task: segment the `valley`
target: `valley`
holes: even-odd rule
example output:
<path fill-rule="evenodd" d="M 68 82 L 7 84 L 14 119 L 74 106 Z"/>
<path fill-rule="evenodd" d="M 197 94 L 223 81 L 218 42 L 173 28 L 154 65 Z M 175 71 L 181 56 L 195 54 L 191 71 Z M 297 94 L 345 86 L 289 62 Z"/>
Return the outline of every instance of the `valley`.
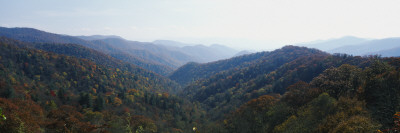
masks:
<path fill-rule="evenodd" d="M 128 0 L 121 1 L 98 0 L 0 0 L 0 133 L 396 133 L 400 131 L 400 33 L 399 0 L 370 0 L 366 1 L 340 0 L 331 1 L 309 0 L 248 0 L 244 1 L 218 0 Z"/>
<path fill-rule="evenodd" d="M 55 34 L 29 28 L 0 28 L 0 85 L 0 112 L 6 119 L 0 121 L 0 131 L 49 132 L 175 132 L 287 132 L 295 130 L 301 132 L 353 132 L 388 131 L 396 128 L 394 116 L 399 110 L 400 66 L 400 58 L 395 57 L 365 56 L 356 56 L 345 54 L 331 54 L 317 49 L 288 45 L 276 50 L 252 53 L 233 57 L 237 51 L 226 49 L 230 54 L 215 51 L 225 51 L 224 46 L 185 46 L 178 48 L 166 44 L 129 41 L 115 36 L 93 36 L 77 37 Z M 216 57 L 212 59 L 206 56 L 199 58 L 202 54 Z M 219 57 L 207 53 L 222 53 Z M 203 47 L 193 49 L 189 47 Z M 199 50 L 196 54 L 193 50 Z"/>

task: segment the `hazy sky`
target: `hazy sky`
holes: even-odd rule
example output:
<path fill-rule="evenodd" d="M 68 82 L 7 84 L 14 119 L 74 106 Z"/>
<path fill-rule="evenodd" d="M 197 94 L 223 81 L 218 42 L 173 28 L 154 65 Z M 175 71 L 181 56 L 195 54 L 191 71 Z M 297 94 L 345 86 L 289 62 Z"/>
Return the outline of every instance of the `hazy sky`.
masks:
<path fill-rule="evenodd" d="M 277 48 L 283 45 L 322 39 L 336 38 L 349 35 L 370 38 L 400 37 L 400 0 L 258 0 L 140 0 L 0 0 L 0 26 L 11 27 L 31 27 L 55 33 L 74 35 L 92 35 L 96 34 L 109 35 L 118 35 L 130 40 L 145 41 L 151 41 L 159 39 L 166 39 L 180 41 L 188 43 L 201 43 L 206 44 L 219 43 L 236 48 L 261 49 Z"/>

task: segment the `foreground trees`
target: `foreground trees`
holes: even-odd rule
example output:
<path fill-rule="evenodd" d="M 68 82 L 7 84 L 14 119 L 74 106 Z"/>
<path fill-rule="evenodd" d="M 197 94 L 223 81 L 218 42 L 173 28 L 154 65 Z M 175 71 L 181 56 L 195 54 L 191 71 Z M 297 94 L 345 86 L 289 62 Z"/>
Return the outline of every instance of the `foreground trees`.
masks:
<path fill-rule="evenodd" d="M 375 60 L 370 67 L 363 69 L 350 65 L 345 64 L 339 67 L 328 69 L 312 80 L 310 84 L 300 81 L 288 87 L 286 92 L 282 97 L 273 100 L 273 95 L 264 95 L 243 105 L 224 120 L 225 132 L 329 132 L 384 132 L 391 132 L 397 129 L 398 121 L 398 115 L 392 116 L 398 112 L 400 106 L 398 102 L 400 99 L 399 95 L 400 83 L 400 72 L 397 66 L 393 66 L 379 60 Z M 264 99 L 268 96 L 273 102 L 260 101 Z"/>

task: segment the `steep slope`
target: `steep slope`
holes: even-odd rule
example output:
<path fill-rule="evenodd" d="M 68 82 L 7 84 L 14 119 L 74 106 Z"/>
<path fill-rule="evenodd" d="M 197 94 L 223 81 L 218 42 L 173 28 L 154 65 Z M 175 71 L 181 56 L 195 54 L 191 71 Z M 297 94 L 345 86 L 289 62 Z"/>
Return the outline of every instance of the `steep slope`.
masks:
<path fill-rule="evenodd" d="M 196 59 L 191 56 L 181 52 L 179 50 L 169 49 L 164 46 L 161 46 L 150 43 L 133 41 L 124 40 L 124 39 L 109 38 L 109 39 L 96 40 L 98 41 L 102 41 L 112 45 L 113 46 L 117 48 L 121 49 L 125 52 L 138 57 L 142 58 L 142 59 L 160 63 L 168 66 L 174 68 L 176 68 L 190 61 L 197 61 L 197 59 Z"/>
<path fill-rule="evenodd" d="M 62 56 L 69 56 L 82 60 L 90 62 L 95 63 L 102 66 L 120 70 L 121 71 L 125 71 L 139 75 L 141 75 L 156 81 L 167 82 L 165 83 L 175 86 L 170 89 L 178 89 L 179 87 L 168 79 L 161 76 L 155 73 L 125 62 L 123 62 L 112 57 L 97 51 L 84 47 L 80 45 L 72 44 L 66 44 L 44 43 L 29 43 L 11 39 L 3 37 L 0 37 L 0 42 L 7 46 L 10 44 L 12 49 L 33 51 L 35 52 L 37 48 L 41 52 L 57 55 L 59 54 Z M 169 93 L 173 92 L 173 90 L 168 90 Z M 13 54 L 15 53 L 10 53 Z"/>
<path fill-rule="evenodd" d="M 337 54 L 331 55 L 317 50 L 291 46 L 288 46 L 269 53 L 268 56 L 273 57 L 259 62 L 255 61 L 249 66 L 236 69 L 224 70 L 209 77 L 195 81 L 184 89 L 181 95 L 201 104 L 207 111 L 207 116 L 211 119 L 204 132 L 288 132 L 294 131 L 305 132 L 373 132 L 379 130 L 390 133 L 398 128 L 395 124 L 398 120 L 400 95 L 399 58 L 381 58 L 377 56 L 363 57 L 344 54 Z M 275 56 L 269 55 L 275 52 Z M 196 64 L 199 66 L 207 64 Z"/>
<path fill-rule="evenodd" d="M 127 129 L 135 131 L 140 130 L 146 132 L 171 132 L 175 130 L 179 130 L 187 132 L 192 130 L 193 125 L 192 121 L 196 121 L 200 115 L 195 106 L 188 102 L 169 93 L 180 86 L 168 80 L 141 68 L 132 68 L 136 71 L 130 71 L 107 67 L 88 60 L 33 49 L 16 47 L 26 45 L 33 46 L 33 44 L 23 44 L 18 41 L 2 38 L 0 42 L 0 95 L 5 98 L 0 98 L 0 107 L 3 115 L 7 116 L 7 121 L 1 121 L 2 125 L 8 125 L 0 127 L 0 132 L 12 132 L 16 131 L 29 132 L 65 132 L 74 131 L 91 132 L 100 131 L 123 132 Z"/>
<path fill-rule="evenodd" d="M 190 46 L 184 46 L 182 47 L 170 46 L 175 44 L 178 45 L 185 45 L 182 43 L 171 41 L 155 41 L 156 43 L 141 42 L 124 40 L 125 39 L 115 39 L 109 38 L 111 39 L 106 39 L 100 40 L 108 43 L 118 48 L 122 49 L 126 52 L 131 54 L 142 58 L 148 60 L 155 62 L 159 62 L 168 66 L 175 68 L 177 68 L 189 62 L 196 62 L 203 63 L 220 60 L 221 59 L 226 59 L 231 57 L 238 52 L 231 48 L 221 45 L 216 44 L 209 46 L 200 45 Z"/>
<path fill-rule="evenodd" d="M 240 56 L 229 59 L 213 62 L 202 64 L 192 62 L 185 65 L 181 67 L 175 71 L 170 75 L 169 74 L 169 78 L 183 85 L 186 85 L 192 82 L 200 79 L 207 78 L 217 73 L 227 70 L 237 69 L 248 66 L 254 62 L 261 60 L 262 60 L 262 58 L 269 55 L 271 53 L 267 52 L 261 52 L 257 53 L 248 55 Z"/>
<path fill-rule="evenodd" d="M 99 41 L 86 41 L 82 39 L 75 37 L 50 33 L 30 28 L 8 28 L 0 27 L 0 36 L 4 36 L 10 38 L 26 42 L 41 43 L 61 43 L 76 44 L 91 48 L 104 53 L 121 60 L 137 65 L 141 67 L 155 72 L 162 75 L 165 75 L 171 72 L 173 69 L 164 65 L 156 63 L 143 60 L 127 53 L 107 43 Z"/>
<path fill-rule="evenodd" d="M 215 74 L 209 77 L 195 82 L 186 87 L 181 95 L 208 106 L 210 114 L 212 119 L 216 119 L 221 118 L 222 114 L 226 113 L 239 106 L 243 103 L 254 98 L 256 98 L 262 95 L 275 93 L 282 94 L 286 92 L 285 88 L 299 81 L 309 82 L 316 76 L 328 68 L 340 66 L 342 64 L 355 64 L 364 67 L 368 64 L 368 60 L 360 57 L 353 57 L 346 55 L 337 55 L 333 56 L 315 49 L 309 49 L 302 47 L 287 46 L 280 49 L 273 51 L 256 61 L 245 67 L 223 71 Z"/>
<path fill-rule="evenodd" d="M 368 58 L 372 62 L 363 67 L 358 67 L 353 65 L 345 64 L 338 67 L 333 67 L 326 69 L 320 74 L 314 77 L 309 83 L 300 81 L 286 88 L 287 92 L 283 95 L 269 94 L 250 100 L 235 111 L 228 115 L 225 120 L 213 124 L 221 124 L 222 128 L 217 126 L 209 131 L 219 130 L 219 132 L 239 132 L 243 133 L 252 132 L 353 132 L 395 132 L 399 128 L 396 124 L 400 118 L 398 117 L 399 113 L 397 108 L 399 104 L 400 95 L 398 95 L 400 83 L 399 58 Z"/>

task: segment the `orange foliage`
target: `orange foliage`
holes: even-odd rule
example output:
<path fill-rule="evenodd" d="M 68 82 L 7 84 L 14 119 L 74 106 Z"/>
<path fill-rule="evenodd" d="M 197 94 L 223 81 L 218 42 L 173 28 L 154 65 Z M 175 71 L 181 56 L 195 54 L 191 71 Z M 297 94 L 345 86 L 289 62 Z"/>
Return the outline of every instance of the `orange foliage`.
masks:
<path fill-rule="evenodd" d="M 300 106 L 305 104 L 315 98 L 318 97 L 321 92 L 321 90 L 317 88 L 312 88 L 308 83 L 301 81 L 300 81 L 288 87 L 287 88 L 288 91 L 285 93 L 282 99 L 286 102 L 292 105 L 293 106 Z"/>
<path fill-rule="evenodd" d="M 275 102 L 277 102 L 277 99 L 274 97 L 270 95 L 264 95 L 262 96 L 261 96 L 255 99 L 253 99 L 248 102 L 243 106 L 242 105 L 241 109 L 247 108 L 251 108 L 258 111 L 261 111 L 265 109 L 270 107 L 270 106 L 274 105 Z"/>
<path fill-rule="evenodd" d="M 77 112 L 75 108 L 71 106 L 65 105 L 63 107 L 62 105 L 59 109 L 53 110 L 46 117 L 50 119 L 50 123 L 46 126 L 50 131 L 54 130 L 55 131 L 61 130 L 64 132 L 78 132 L 76 131 L 88 132 L 92 131 L 96 128 L 94 126 L 89 124 L 89 122 L 82 122 L 83 116 L 81 113 Z"/>
<path fill-rule="evenodd" d="M 130 89 L 126 92 L 129 93 L 138 93 L 138 90 L 134 89 Z"/>
<path fill-rule="evenodd" d="M 169 94 L 165 92 L 162 94 L 163 99 L 164 98 L 168 98 L 169 96 Z"/>
<path fill-rule="evenodd" d="M 112 95 L 114 93 L 112 92 L 106 92 L 105 95 L 108 96 Z"/>
<path fill-rule="evenodd" d="M 22 124 L 23 128 L 23 132 L 40 132 L 40 128 L 44 123 L 43 115 L 43 111 L 41 107 L 32 101 L 28 100 L 10 100 L 2 98 L 0 98 L 0 106 L 3 110 L 3 114 L 6 116 L 7 120 L 3 121 L 0 122 L 0 132 L 16 132 L 21 126 Z"/>
<path fill-rule="evenodd" d="M 122 104 L 122 100 L 117 97 L 115 97 L 114 100 L 113 105 L 116 106 L 120 106 Z"/>
<path fill-rule="evenodd" d="M 173 133 L 174 132 L 183 133 L 183 130 L 175 128 L 172 128 Z"/>

